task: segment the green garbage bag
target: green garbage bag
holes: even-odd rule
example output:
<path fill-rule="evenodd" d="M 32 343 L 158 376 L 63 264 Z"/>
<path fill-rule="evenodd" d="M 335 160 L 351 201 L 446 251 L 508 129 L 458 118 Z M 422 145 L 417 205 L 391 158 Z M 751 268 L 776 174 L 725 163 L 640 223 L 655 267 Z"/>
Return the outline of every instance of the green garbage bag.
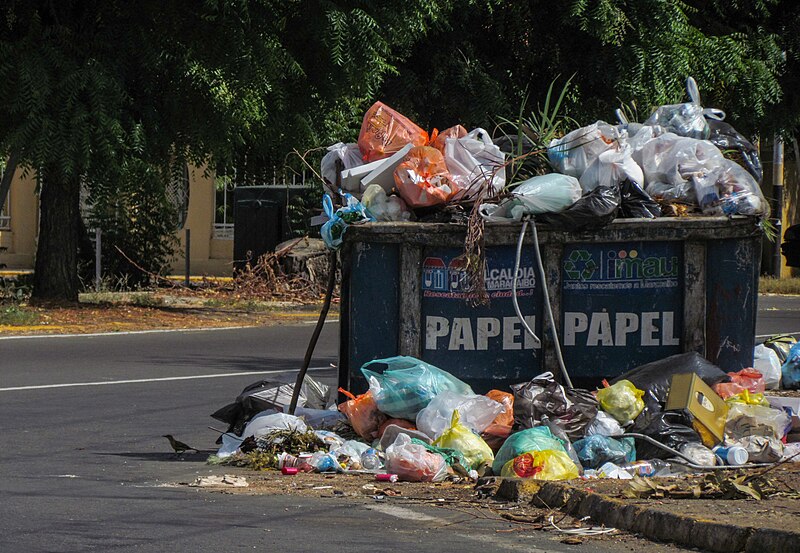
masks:
<path fill-rule="evenodd" d="M 524 453 L 535 451 L 555 450 L 567 453 L 563 444 L 558 438 L 554 437 L 549 428 L 545 426 L 532 427 L 510 435 L 498 451 L 493 462 L 492 468 L 494 475 L 500 475 L 503 468 L 507 462 Z"/>

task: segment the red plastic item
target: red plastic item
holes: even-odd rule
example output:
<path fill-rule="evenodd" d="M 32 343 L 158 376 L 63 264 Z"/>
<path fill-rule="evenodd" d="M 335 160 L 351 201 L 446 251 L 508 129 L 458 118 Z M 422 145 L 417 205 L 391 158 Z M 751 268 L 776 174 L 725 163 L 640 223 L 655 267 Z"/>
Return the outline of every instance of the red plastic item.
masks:
<path fill-rule="evenodd" d="M 377 481 L 388 482 L 393 482 L 393 483 L 398 481 L 398 475 L 396 474 L 382 473 L 375 475 Z"/>
<path fill-rule="evenodd" d="M 765 381 L 761 372 L 753 368 L 746 368 L 734 373 L 728 373 L 733 383 L 737 384 L 753 393 L 763 393 L 765 390 Z"/>
<path fill-rule="evenodd" d="M 339 387 L 339 391 L 351 399 L 339 405 L 338 410 L 347 416 L 355 432 L 366 440 L 372 440 L 378 437 L 378 430 L 387 418 L 385 414 L 379 411 L 370 391 L 356 397 L 351 393 Z"/>
<path fill-rule="evenodd" d="M 284 475 L 294 475 L 298 474 L 299 470 L 297 467 L 289 467 L 285 466 L 281 468 L 281 473 Z"/>
<path fill-rule="evenodd" d="M 369 108 L 364 117 L 358 140 L 358 146 L 366 163 L 386 158 L 399 151 L 408 143 L 418 146 L 427 145 L 429 138 L 427 133 L 409 119 L 381 102 L 377 102 Z"/>

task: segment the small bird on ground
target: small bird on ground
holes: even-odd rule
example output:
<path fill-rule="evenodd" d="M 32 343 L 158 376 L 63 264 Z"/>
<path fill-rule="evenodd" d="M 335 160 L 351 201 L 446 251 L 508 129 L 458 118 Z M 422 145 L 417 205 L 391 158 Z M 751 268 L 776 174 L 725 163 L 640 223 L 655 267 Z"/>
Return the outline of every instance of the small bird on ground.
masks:
<path fill-rule="evenodd" d="M 193 451 L 196 453 L 200 452 L 196 449 L 182 442 L 177 440 L 171 435 L 168 434 L 161 436 L 167 438 L 171 446 L 177 455 L 179 455 L 187 451 Z"/>

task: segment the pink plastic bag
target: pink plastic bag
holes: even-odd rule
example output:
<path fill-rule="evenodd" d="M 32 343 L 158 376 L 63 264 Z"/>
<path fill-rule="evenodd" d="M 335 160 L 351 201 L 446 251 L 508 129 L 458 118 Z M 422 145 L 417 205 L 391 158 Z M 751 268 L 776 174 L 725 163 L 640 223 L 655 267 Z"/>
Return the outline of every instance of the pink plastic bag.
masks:
<path fill-rule="evenodd" d="M 757 370 L 753 368 L 746 368 L 734 373 L 728 373 L 732 380 L 732 382 L 737 384 L 753 393 L 761 393 L 765 391 L 766 385 L 763 375 Z"/>

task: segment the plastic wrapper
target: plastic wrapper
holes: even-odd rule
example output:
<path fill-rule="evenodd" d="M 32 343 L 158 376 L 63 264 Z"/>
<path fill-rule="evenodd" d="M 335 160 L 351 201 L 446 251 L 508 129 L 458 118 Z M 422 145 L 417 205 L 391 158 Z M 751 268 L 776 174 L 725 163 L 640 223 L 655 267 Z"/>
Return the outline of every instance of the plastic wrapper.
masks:
<path fill-rule="evenodd" d="M 693 420 L 687 413 L 678 411 L 658 411 L 654 413 L 642 413 L 634 422 L 629 431 L 646 435 L 669 447 L 678 450 L 687 443 L 701 443 L 701 437 L 692 426 Z M 640 459 L 649 459 L 653 458 L 666 459 L 673 455 L 663 449 L 644 441 L 638 441 L 637 446 L 637 454 Z"/>
<path fill-rule="evenodd" d="M 379 428 L 387 419 L 386 415 L 379 410 L 371 390 L 357 397 L 344 389 L 340 388 L 340 392 L 350 398 L 350 400 L 339 405 L 338 409 L 347 417 L 356 433 L 363 438 L 367 440 L 375 439 L 378 435 Z"/>
<path fill-rule="evenodd" d="M 409 119 L 381 102 L 377 102 L 369 108 L 364 117 L 358 140 L 358 145 L 364 161 L 371 162 L 391 156 L 409 143 L 419 146 L 425 145 L 428 141 L 428 134 Z"/>
<path fill-rule="evenodd" d="M 465 426 L 477 433 L 482 432 L 504 409 L 503 405 L 485 396 L 477 395 L 465 395 L 448 391 L 444 391 L 434 397 L 430 403 L 417 414 L 416 425 L 418 429 L 434 439 L 438 438 L 451 424 L 453 413 L 457 410 L 460 414 L 461 425 Z"/>
<path fill-rule="evenodd" d="M 494 459 L 493 453 L 490 447 L 476 434 L 469 428 L 460 422 L 459 412 L 457 409 L 453 412 L 450 426 L 434 441 L 433 445 L 439 447 L 454 449 L 461 452 L 464 456 L 469 465 L 467 469 L 476 469 L 483 464 L 491 464 Z"/>
<path fill-rule="evenodd" d="M 694 464 L 704 466 L 715 466 L 717 463 L 717 458 L 713 451 L 700 443 L 687 443 L 679 448 L 680 452 L 690 458 Z"/>
<path fill-rule="evenodd" d="M 404 201 L 400 197 L 393 195 L 388 195 L 380 185 L 372 184 L 365 189 L 361 202 L 367 209 L 377 222 L 399 222 L 411 220 L 412 215 Z"/>
<path fill-rule="evenodd" d="M 498 402 L 503 406 L 503 410 L 495 417 L 491 424 L 506 426 L 512 426 L 514 422 L 514 413 L 513 409 L 514 401 L 514 396 L 510 393 L 497 390 L 490 390 L 485 396 L 494 401 Z"/>
<path fill-rule="evenodd" d="M 766 389 L 769 390 L 779 389 L 781 377 L 781 362 L 776 352 L 763 344 L 759 344 L 754 349 L 754 368 L 763 375 Z"/>
<path fill-rule="evenodd" d="M 741 163 L 754 179 L 757 183 L 761 184 L 763 177 L 763 171 L 757 148 L 748 140 L 733 128 L 730 124 L 710 118 L 707 122 L 710 129 L 709 140 L 722 151 L 736 151 L 736 161 Z"/>
<path fill-rule="evenodd" d="M 464 472 L 469 470 L 469 463 L 465 457 L 459 450 L 450 448 L 438 447 L 415 438 L 410 441 L 414 444 L 421 445 L 428 451 L 442 456 L 449 467 L 453 467 L 459 465 Z"/>
<path fill-rule="evenodd" d="M 743 447 L 748 453 L 749 463 L 774 463 L 780 461 L 784 453 L 784 444 L 778 438 L 763 436 L 748 436 L 736 440 L 730 443 L 730 445 L 737 445 Z"/>
<path fill-rule="evenodd" d="M 354 224 L 368 222 L 376 220 L 366 211 L 364 206 L 352 195 L 345 193 L 344 196 L 346 205 L 334 211 L 332 199 L 328 194 L 324 195 L 323 200 L 323 208 L 329 219 L 322 227 L 320 231 L 321 236 L 327 248 L 331 250 L 336 250 L 340 248 L 343 240 L 344 235 L 348 226 Z"/>
<path fill-rule="evenodd" d="M 327 185 L 329 190 L 334 193 L 338 191 L 337 184 L 340 169 L 337 166 L 337 161 L 341 161 L 341 170 L 357 167 L 363 164 L 362 154 L 357 144 L 345 144 L 340 142 L 327 148 L 328 152 L 323 157 L 320 164 L 320 173 Z M 360 192 L 357 190 L 345 190 L 349 192 Z"/>
<path fill-rule="evenodd" d="M 575 464 L 565 452 L 557 450 L 544 450 L 524 453 L 505 463 L 500 473 L 503 477 L 512 477 L 531 478 L 537 480 L 553 481 L 574 479 L 579 477 L 579 471 Z"/>
<path fill-rule="evenodd" d="M 481 438 L 489 445 L 493 452 L 497 453 L 507 438 L 511 435 L 513 426 L 507 425 L 490 424 L 481 434 Z"/>
<path fill-rule="evenodd" d="M 602 153 L 616 146 L 621 135 L 617 128 L 602 121 L 599 121 L 591 125 L 574 130 L 561 138 L 552 140 L 548 148 L 547 153 L 550 163 L 557 172 L 575 177 L 580 178 L 588 166 Z"/>
<path fill-rule="evenodd" d="M 567 209 L 557 213 L 547 213 L 537 216 L 536 221 L 556 230 L 568 230 L 574 232 L 580 232 L 598 230 L 604 228 L 616 218 L 618 209 L 621 203 L 620 189 L 616 187 L 612 188 L 599 186 L 584 195 Z"/>
<path fill-rule="evenodd" d="M 585 428 L 594 418 L 597 413 L 598 405 L 592 394 L 584 390 L 574 389 L 567 389 L 555 381 L 552 373 L 547 372 L 537 376 L 531 382 L 512 385 L 511 388 L 514 395 L 514 419 L 517 426 L 521 428 L 531 428 L 541 424 L 545 416 L 563 428 L 569 438 L 574 439 L 582 437 Z"/>
<path fill-rule="evenodd" d="M 450 391 L 465 395 L 474 395 L 470 387 L 452 375 L 434 366 L 413 357 L 399 356 L 366 363 L 360 370 L 368 382 L 378 408 L 391 417 L 411 420 L 415 420 L 418 413 L 430 403 L 433 398 L 445 391 Z M 372 370 L 382 366 L 386 367 L 381 374 Z"/>
<path fill-rule="evenodd" d="M 766 387 L 763 375 L 760 372 L 753 368 L 746 368 L 736 372 L 729 372 L 728 374 L 731 378 L 731 382 L 739 385 L 752 393 L 762 393 L 765 391 Z"/>
<path fill-rule="evenodd" d="M 793 345 L 790 350 L 784 363 L 781 368 L 781 377 L 782 387 L 788 389 L 800 389 L 800 343 Z"/>
<path fill-rule="evenodd" d="M 429 207 L 445 204 L 459 189 L 452 179 L 441 153 L 433 147 L 419 146 L 411 149 L 404 159 L 396 168 L 394 172 L 394 179 L 399 194 L 412 208 Z"/>
<path fill-rule="evenodd" d="M 276 430 L 295 430 L 302 433 L 306 432 L 308 428 L 304 421 L 298 417 L 283 413 L 274 413 L 266 412 L 253 417 L 245 427 L 241 437 L 246 438 L 251 436 L 258 437 Z"/>
<path fill-rule="evenodd" d="M 388 473 L 397 474 L 400 480 L 408 481 L 435 482 L 444 480 L 447 475 L 447 463 L 441 455 L 427 451 L 425 446 L 413 443 L 408 435 L 400 434 L 392 445 L 387 448 L 385 454 L 385 467 Z"/>
<path fill-rule="evenodd" d="M 623 438 L 619 440 L 600 435 L 592 435 L 576 441 L 573 445 L 581 463 L 584 468 L 598 468 L 606 462 L 610 462 L 620 465 L 626 463 L 632 462 L 636 460 L 636 448 L 633 438 Z"/>
<path fill-rule="evenodd" d="M 774 351 L 778 357 L 781 364 L 785 363 L 793 346 L 798 342 L 792 335 L 777 335 L 779 336 L 774 336 L 764 341 L 764 346 Z"/>
<path fill-rule="evenodd" d="M 702 209 L 704 214 L 711 215 L 760 215 L 769 213 L 769 208 L 758 184 L 752 176 L 742 167 L 732 160 L 726 159 L 711 174 L 702 178 L 693 178 L 698 203 Z"/>
<path fill-rule="evenodd" d="M 684 104 L 663 105 L 656 109 L 645 122 L 644 125 L 651 126 L 658 125 L 679 136 L 700 139 L 709 138 L 710 130 L 705 118 L 703 106 L 695 103 L 682 103 Z"/>
<path fill-rule="evenodd" d="M 556 173 L 533 177 L 517 185 L 511 193 L 511 197 L 503 200 L 498 204 L 482 204 L 479 209 L 483 218 L 488 221 L 504 221 L 513 220 L 520 221 L 526 215 L 540 215 L 546 213 L 556 213 L 564 210 L 580 199 L 582 194 L 580 184 L 576 178 Z"/>
<path fill-rule="evenodd" d="M 492 469 L 495 474 L 499 474 L 506 463 L 521 454 L 532 451 L 555 450 L 562 451 L 566 454 L 566 450 L 562 442 L 555 437 L 553 435 L 549 428 L 545 426 L 540 426 L 535 428 L 530 428 L 511 434 L 496 454 Z"/>
<path fill-rule="evenodd" d="M 644 391 L 637 388 L 629 381 L 625 380 L 621 380 L 610 386 L 602 389 L 597 392 L 597 399 L 602 409 L 617 420 L 620 424 L 624 424 L 634 419 L 641 413 L 645 406 L 643 401 Z"/>
<path fill-rule="evenodd" d="M 742 389 L 740 392 L 725 399 L 727 404 L 736 403 L 751 405 L 761 405 L 766 407 L 770 407 L 770 403 L 766 398 L 763 393 L 752 393 L 746 389 Z"/>
<path fill-rule="evenodd" d="M 337 410 L 325 409 L 310 409 L 303 407 L 296 407 L 295 411 L 295 415 L 303 419 L 310 428 L 322 430 L 323 429 L 330 429 L 334 427 L 340 422 L 346 420 L 346 416 Z"/>
<path fill-rule="evenodd" d="M 469 132 L 461 125 L 456 125 L 440 132 L 435 128 L 431 136 L 429 145 L 437 149 L 444 154 L 445 150 L 446 140 L 449 138 L 458 139 L 466 136 Z"/>
<path fill-rule="evenodd" d="M 459 138 L 449 138 L 445 140 L 444 157 L 451 179 L 455 184 L 456 190 L 453 196 L 453 201 L 473 201 L 478 198 L 491 198 L 497 195 L 503 188 L 506 182 L 505 165 L 505 154 L 492 141 L 489 135 L 484 129 L 479 128 L 469 132 L 466 136 Z"/>
<path fill-rule="evenodd" d="M 760 436 L 773 437 L 779 440 L 783 438 L 790 426 L 790 417 L 785 411 L 759 405 L 752 405 L 740 403 L 730 403 L 725 430 L 726 438 L 736 440 L 750 436 Z"/>
<path fill-rule="evenodd" d="M 630 146 L 624 146 L 607 150 L 598 155 L 588 166 L 580 178 L 580 184 L 583 191 L 587 192 L 599 186 L 610 187 L 619 186 L 626 178 L 643 186 L 644 180 L 643 171 L 631 157 L 632 153 Z"/>
<path fill-rule="evenodd" d="M 597 414 L 590 424 L 586 427 L 585 432 L 586 436 L 596 435 L 607 436 L 618 436 L 624 433 L 623 429 L 617 421 L 610 415 L 602 411 L 598 411 Z"/>

